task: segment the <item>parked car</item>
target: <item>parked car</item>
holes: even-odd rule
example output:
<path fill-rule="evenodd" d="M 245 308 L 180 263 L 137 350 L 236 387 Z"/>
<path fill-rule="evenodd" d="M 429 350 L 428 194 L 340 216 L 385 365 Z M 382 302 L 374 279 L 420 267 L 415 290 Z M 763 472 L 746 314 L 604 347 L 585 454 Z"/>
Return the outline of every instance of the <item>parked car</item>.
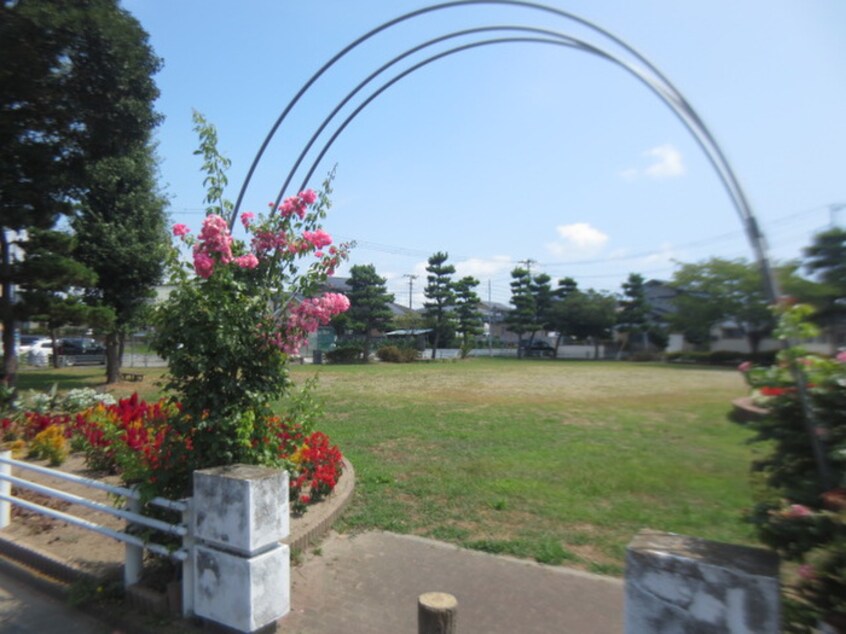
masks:
<path fill-rule="evenodd" d="M 543 356 L 554 357 L 555 348 L 547 342 L 542 340 L 530 341 L 523 342 L 521 346 L 524 356 L 534 356 L 543 357 Z"/>
<path fill-rule="evenodd" d="M 81 337 L 77 338 L 63 338 L 58 347 L 57 353 L 62 356 L 65 365 L 98 364 L 105 364 L 106 360 L 106 350 L 104 346 L 92 338 Z"/>
<path fill-rule="evenodd" d="M 18 349 L 18 356 L 20 360 L 31 365 L 42 367 L 49 365 L 52 359 L 53 352 L 53 344 L 51 339 L 40 337 L 31 340 L 31 336 L 26 336 L 27 340 L 24 339 L 25 336 L 21 336 L 21 344 Z"/>
<path fill-rule="evenodd" d="M 27 354 L 35 345 L 45 341 L 51 341 L 42 335 L 21 334 L 19 337 L 19 342 L 17 350 L 17 356 L 24 358 Z"/>

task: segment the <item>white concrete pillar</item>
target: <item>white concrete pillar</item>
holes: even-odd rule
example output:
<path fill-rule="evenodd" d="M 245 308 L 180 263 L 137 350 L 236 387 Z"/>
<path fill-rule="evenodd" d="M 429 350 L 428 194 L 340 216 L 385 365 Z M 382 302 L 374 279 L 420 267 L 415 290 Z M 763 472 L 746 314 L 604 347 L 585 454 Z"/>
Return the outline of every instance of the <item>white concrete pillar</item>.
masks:
<path fill-rule="evenodd" d="M 625 583 L 625 634 L 657 634 L 683 632 L 718 632 L 728 634 L 776 634 L 780 632 L 780 604 L 779 561 L 776 554 L 768 550 L 715 542 L 663 532 L 644 530 L 639 532 L 627 548 Z"/>
<path fill-rule="evenodd" d="M 290 609 L 290 552 L 288 546 L 278 543 L 289 533 L 288 474 L 284 471 L 245 465 L 233 465 L 194 472 L 193 521 L 193 537 L 196 543 L 193 560 L 194 586 L 194 613 L 198 616 L 241 632 L 252 632 L 268 625 L 285 615 Z"/>

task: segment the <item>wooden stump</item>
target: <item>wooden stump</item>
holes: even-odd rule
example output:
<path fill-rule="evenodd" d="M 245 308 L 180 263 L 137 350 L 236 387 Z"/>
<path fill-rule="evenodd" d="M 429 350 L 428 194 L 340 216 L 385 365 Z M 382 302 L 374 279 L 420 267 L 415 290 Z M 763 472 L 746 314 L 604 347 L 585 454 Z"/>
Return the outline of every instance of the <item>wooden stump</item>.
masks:
<path fill-rule="evenodd" d="M 458 603 L 456 598 L 450 594 L 438 592 L 431 592 L 420 595 L 418 602 L 418 634 L 455 634 L 456 630 L 457 609 Z"/>

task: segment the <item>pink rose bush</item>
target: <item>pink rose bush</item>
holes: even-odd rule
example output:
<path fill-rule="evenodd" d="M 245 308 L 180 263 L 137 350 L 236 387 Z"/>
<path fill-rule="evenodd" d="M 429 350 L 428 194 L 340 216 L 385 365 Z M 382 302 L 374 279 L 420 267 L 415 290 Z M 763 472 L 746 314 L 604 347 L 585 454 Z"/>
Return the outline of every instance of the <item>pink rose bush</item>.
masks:
<path fill-rule="evenodd" d="M 329 181 L 320 193 L 308 189 L 267 210 L 266 214 L 243 213 L 238 230 L 245 233 L 244 238 L 234 236 L 230 226 L 235 225 L 235 218 L 225 218 L 227 206 L 223 204 L 207 215 L 196 235 L 184 225 L 173 226 L 174 237 L 188 249 L 189 261 L 178 255 L 187 249 L 174 249 L 172 260 L 174 291 L 155 311 L 152 347 L 169 363 L 165 386 L 180 407 L 180 415 L 169 421 L 171 432 L 162 441 L 162 454 L 185 456 L 178 477 L 155 495 L 190 489 L 189 474 L 195 469 L 238 463 L 287 467 L 295 477 L 302 468 L 293 462 L 278 433 L 279 419 L 294 425 L 317 418 L 312 399 L 293 390 L 286 367 L 290 356 L 298 355 L 310 335 L 349 308 L 349 300 L 342 294 L 325 292 L 325 282 L 347 256 L 349 245 L 336 244 L 321 224 L 329 205 Z M 191 437 L 192 451 L 186 452 L 181 439 Z M 308 422 L 302 423 L 304 434 L 313 434 Z"/>
<path fill-rule="evenodd" d="M 846 623 L 846 355 L 839 353 L 833 356 L 812 354 L 796 345 L 779 351 L 776 363 L 770 367 L 739 367 L 759 403 L 765 406 L 767 414 L 746 423 L 756 434 L 753 440 L 762 443 L 762 449 L 753 464 L 753 470 L 761 479 L 756 491 L 756 503 L 748 512 L 747 519 L 755 525 L 759 538 L 786 559 L 797 563 L 798 579 L 788 587 L 785 596 L 790 631 L 804 619 L 810 622 Z M 812 320 L 813 309 L 800 303 L 783 307 L 776 335 L 797 342 L 817 335 L 818 331 Z"/>

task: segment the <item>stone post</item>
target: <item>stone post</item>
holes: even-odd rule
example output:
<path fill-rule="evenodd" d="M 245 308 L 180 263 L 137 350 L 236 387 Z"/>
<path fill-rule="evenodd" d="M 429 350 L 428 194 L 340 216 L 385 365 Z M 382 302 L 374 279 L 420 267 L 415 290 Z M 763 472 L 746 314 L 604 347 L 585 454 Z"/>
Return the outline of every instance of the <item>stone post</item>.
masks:
<path fill-rule="evenodd" d="M 245 465 L 234 465 L 203 470 L 194 472 L 193 520 L 194 554 L 194 612 L 197 616 L 241 632 L 252 632 L 269 625 L 290 611 L 290 552 L 288 546 L 278 543 L 289 533 L 288 474 L 284 471 Z"/>
<path fill-rule="evenodd" d="M 625 615 L 625 634 L 685 632 L 701 632 L 776 634 L 780 632 L 780 604 L 779 563 L 777 555 L 767 550 L 714 542 L 663 532 L 644 530 L 639 532 L 627 548 L 625 583 L 626 600 Z"/>
<path fill-rule="evenodd" d="M 456 598 L 450 594 L 438 592 L 427 592 L 418 597 L 418 634 L 456 634 L 457 611 L 458 603 Z"/>

